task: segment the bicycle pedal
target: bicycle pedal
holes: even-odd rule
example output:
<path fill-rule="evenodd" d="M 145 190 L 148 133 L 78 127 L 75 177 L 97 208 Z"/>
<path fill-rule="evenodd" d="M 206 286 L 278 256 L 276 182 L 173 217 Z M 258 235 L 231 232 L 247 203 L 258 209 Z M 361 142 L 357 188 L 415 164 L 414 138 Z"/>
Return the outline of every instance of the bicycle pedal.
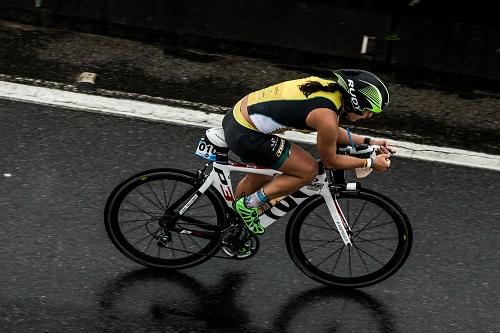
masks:
<path fill-rule="evenodd" d="M 241 234 L 239 233 L 229 233 L 224 235 L 221 242 L 223 251 L 227 256 L 236 260 L 242 260 L 247 259 L 251 257 L 256 254 L 259 248 L 260 244 L 259 239 L 255 235 L 251 234 L 246 243 L 238 247 L 237 243 L 241 241 L 238 239 Z"/>

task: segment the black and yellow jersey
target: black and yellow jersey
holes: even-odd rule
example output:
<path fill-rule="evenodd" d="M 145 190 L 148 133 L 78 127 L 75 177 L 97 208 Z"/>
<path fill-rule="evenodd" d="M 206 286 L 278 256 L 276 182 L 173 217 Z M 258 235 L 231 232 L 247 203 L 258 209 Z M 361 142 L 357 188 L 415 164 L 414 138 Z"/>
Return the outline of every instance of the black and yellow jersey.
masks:
<path fill-rule="evenodd" d="M 315 131 L 306 124 L 306 118 L 311 111 L 318 108 L 327 108 L 337 113 L 342 104 L 340 91 L 331 92 L 321 91 L 313 93 L 306 97 L 298 87 L 310 81 L 316 81 L 326 86 L 332 81 L 313 76 L 304 78 L 282 82 L 251 93 L 248 96 L 247 110 L 250 117 L 255 126 L 254 130 L 264 133 L 272 133 L 281 132 L 290 129 L 294 129 L 304 131 Z M 238 122 L 247 127 L 249 124 L 244 120 L 239 111 L 241 101 L 237 103 L 234 111 L 235 117 Z"/>

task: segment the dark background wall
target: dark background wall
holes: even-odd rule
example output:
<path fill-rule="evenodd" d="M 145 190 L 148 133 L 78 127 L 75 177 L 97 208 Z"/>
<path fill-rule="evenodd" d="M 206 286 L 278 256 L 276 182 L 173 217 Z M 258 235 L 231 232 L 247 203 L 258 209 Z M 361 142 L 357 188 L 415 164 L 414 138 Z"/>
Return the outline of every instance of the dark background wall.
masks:
<path fill-rule="evenodd" d="M 500 24 L 491 6 L 491 1 L 481 0 L 465 3 L 446 0 L 370 0 L 341 1 L 325 0 L 294 1 L 278 0 L 179 0 L 175 1 L 155 0 L 144 1 L 122 0 L 0 0 L 0 18 L 21 22 L 161 43 L 171 47 L 178 45 L 277 58 L 287 61 L 320 65 L 327 64 L 333 58 L 345 65 L 357 65 L 368 62 L 372 65 L 389 66 L 411 70 L 417 73 L 442 73 L 462 75 L 496 82 L 500 80 Z M 366 54 L 360 54 L 364 35 L 372 37 Z"/>

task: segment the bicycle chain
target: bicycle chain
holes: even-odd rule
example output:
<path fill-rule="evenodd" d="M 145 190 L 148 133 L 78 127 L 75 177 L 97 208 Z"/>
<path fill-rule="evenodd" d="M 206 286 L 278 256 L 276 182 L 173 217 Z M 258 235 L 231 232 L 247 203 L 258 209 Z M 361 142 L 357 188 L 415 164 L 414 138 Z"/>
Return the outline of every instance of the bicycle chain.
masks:
<path fill-rule="evenodd" d="M 232 260 L 236 260 L 236 259 L 231 257 L 225 256 L 215 255 L 211 255 L 203 253 L 190 251 L 169 247 L 165 245 L 164 246 L 165 249 L 169 249 L 181 252 L 190 254 L 199 255 L 212 258 L 216 258 Z M 220 246 L 218 250 L 219 251 L 223 248 Z"/>
<path fill-rule="evenodd" d="M 199 255 L 207 257 L 216 258 L 226 259 L 233 260 L 237 260 L 234 258 L 226 256 L 212 255 L 211 255 L 203 253 L 184 250 L 179 249 L 167 246 L 168 245 L 164 244 L 164 248 L 173 250 L 185 253 Z M 231 225 L 226 228 L 225 232 L 221 232 L 220 236 L 219 237 L 219 243 L 221 243 L 222 238 L 227 232 L 231 231 L 236 226 L 232 225 Z M 187 224 L 199 226 L 208 226 L 212 227 L 215 225 L 211 224 L 202 222 L 198 223 L 185 222 L 187 223 Z M 221 245 L 218 250 L 220 251 L 222 247 Z M 155 237 L 154 235 L 151 236 Z"/>

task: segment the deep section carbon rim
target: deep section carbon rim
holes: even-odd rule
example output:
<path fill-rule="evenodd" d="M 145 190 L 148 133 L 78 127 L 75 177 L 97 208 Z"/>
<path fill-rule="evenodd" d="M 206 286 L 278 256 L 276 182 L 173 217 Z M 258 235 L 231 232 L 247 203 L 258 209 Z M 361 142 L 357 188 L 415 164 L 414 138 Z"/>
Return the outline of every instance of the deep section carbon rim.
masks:
<path fill-rule="evenodd" d="M 129 258 L 144 265 L 149 266 L 167 268 L 184 268 L 194 266 L 208 259 L 218 250 L 220 232 L 224 226 L 224 213 L 219 200 L 213 189 L 209 188 L 205 194 L 201 196 L 169 230 L 165 226 L 192 196 L 195 192 L 196 176 L 170 170 L 169 172 L 156 172 L 141 174 L 134 177 L 118 186 L 108 200 L 105 215 L 106 230 L 116 247 Z"/>
<path fill-rule="evenodd" d="M 394 206 L 386 199 L 371 192 L 355 192 L 345 191 L 340 194 L 338 201 L 347 220 L 353 232 L 352 239 L 353 246 L 349 247 L 345 246 L 332 220 L 327 207 L 322 197 L 318 197 L 307 205 L 293 218 L 287 231 L 287 244 L 290 255 L 299 268 L 310 277 L 325 284 L 354 287 L 361 287 L 382 281 L 397 271 L 405 261 L 411 249 L 412 235 L 410 225 L 398 208 Z"/>

